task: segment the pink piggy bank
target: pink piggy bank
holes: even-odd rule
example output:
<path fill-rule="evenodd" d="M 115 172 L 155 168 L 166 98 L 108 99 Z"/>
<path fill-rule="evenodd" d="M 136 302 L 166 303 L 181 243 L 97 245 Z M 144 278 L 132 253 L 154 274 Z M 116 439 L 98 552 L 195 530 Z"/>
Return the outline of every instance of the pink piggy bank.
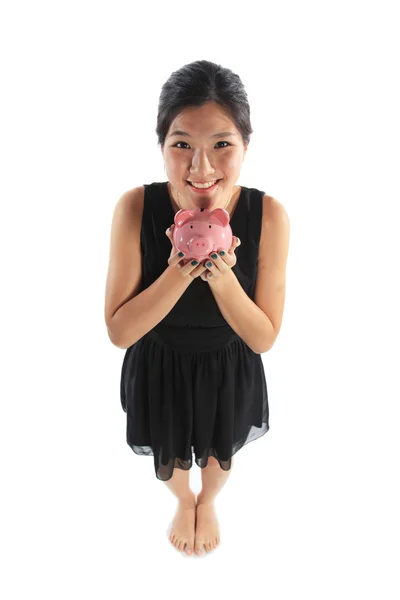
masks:
<path fill-rule="evenodd" d="M 208 258 L 211 252 L 222 250 L 228 251 L 232 244 L 232 231 L 229 224 L 230 216 L 226 209 L 218 208 L 214 210 L 204 209 L 181 209 L 175 214 L 174 221 L 175 225 L 173 233 L 173 242 L 176 249 L 185 253 L 184 264 L 194 259 L 200 262 Z"/>

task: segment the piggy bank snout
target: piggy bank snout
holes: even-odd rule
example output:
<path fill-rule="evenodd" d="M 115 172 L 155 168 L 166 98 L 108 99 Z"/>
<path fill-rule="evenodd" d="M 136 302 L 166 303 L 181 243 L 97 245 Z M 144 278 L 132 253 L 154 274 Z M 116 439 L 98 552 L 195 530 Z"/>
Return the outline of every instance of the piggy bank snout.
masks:
<path fill-rule="evenodd" d="M 189 251 L 195 256 L 200 256 L 209 254 L 213 249 L 213 244 L 212 240 L 208 237 L 202 236 L 195 236 L 189 241 L 188 245 Z"/>

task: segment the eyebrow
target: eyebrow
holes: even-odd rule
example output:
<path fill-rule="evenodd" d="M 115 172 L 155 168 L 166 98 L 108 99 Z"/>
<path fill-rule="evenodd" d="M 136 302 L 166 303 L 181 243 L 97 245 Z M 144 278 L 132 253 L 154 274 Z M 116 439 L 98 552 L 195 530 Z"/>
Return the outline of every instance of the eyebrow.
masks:
<path fill-rule="evenodd" d="M 210 136 L 210 138 L 224 137 L 229 136 L 235 136 L 236 134 L 237 133 L 229 132 L 220 132 Z M 188 133 L 181 130 L 175 130 L 167 137 L 171 137 L 175 135 L 183 136 L 188 137 L 192 137 Z"/>

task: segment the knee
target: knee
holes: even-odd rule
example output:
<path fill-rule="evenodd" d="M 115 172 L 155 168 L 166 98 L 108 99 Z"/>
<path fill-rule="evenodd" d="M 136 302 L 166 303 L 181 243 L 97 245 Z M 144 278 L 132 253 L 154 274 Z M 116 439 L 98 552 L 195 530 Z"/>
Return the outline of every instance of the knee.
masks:
<path fill-rule="evenodd" d="M 209 456 L 207 466 L 214 467 L 220 467 L 220 464 L 216 458 L 212 456 Z"/>
<path fill-rule="evenodd" d="M 209 456 L 207 466 L 214 467 L 220 467 L 221 469 L 221 466 L 219 462 L 215 457 L 211 456 Z M 231 469 L 233 465 L 233 456 L 231 459 Z"/>

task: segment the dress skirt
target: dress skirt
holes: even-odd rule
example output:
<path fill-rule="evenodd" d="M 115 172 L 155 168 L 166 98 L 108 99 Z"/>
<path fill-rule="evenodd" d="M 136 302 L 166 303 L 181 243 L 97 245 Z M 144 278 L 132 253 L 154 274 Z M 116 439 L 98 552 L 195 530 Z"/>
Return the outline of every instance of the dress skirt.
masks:
<path fill-rule="evenodd" d="M 269 428 L 269 413 L 267 387 L 261 355 L 253 352 L 247 345 L 229 326 L 211 327 L 175 327 L 159 324 L 126 350 L 121 372 L 121 403 L 127 417 L 126 442 L 137 455 L 153 455 L 156 478 L 165 481 L 172 477 L 174 468 L 187 470 L 192 467 L 194 454 L 196 464 L 203 469 L 207 465 L 209 456 L 213 456 L 225 471 L 231 468 L 231 457 L 246 444 L 265 434 Z"/>

